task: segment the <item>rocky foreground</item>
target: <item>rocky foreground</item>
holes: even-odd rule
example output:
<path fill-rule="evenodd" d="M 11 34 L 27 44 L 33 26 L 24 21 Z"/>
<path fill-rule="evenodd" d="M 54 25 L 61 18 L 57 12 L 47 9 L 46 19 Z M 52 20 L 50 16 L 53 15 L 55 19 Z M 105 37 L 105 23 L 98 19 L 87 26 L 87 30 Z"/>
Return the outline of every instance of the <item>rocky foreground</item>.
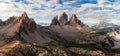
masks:
<path fill-rule="evenodd" d="M 20 16 L 15 16 L 11 17 L 7 20 L 3 22 L 1 22 L 0 27 L 0 56 L 119 56 L 120 54 L 119 55 L 120 50 L 119 49 L 115 50 L 112 49 L 113 45 L 114 47 L 114 42 L 110 39 L 114 39 L 113 38 L 109 36 L 112 34 L 109 34 L 108 36 L 104 34 L 100 34 L 94 29 L 90 28 L 90 27 L 79 20 L 78 19 L 76 15 L 74 13 L 70 18 L 70 20 L 68 20 L 68 17 L 66 13 L 64 12 L 58 19 L 58 16 L 55 16 L 51 22 L 51 25 L 49 26 L 41 26 L 37 25 L 33 19 L 28 17 L 27 13 L 25 12 Z"/>

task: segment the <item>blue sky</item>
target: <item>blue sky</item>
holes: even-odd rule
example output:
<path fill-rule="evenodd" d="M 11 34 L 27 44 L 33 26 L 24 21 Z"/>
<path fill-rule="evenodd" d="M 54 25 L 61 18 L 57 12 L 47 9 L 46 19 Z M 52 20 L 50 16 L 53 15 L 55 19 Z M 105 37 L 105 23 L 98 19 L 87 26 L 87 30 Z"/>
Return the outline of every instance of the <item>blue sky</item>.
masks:
<path fill-rule="evenodd" d="M 76 14 L 80 20 L 89 25 L 93 25 L 102 21 L 108 22 L 110 23 L 114 23 L 119 25 L 120 23 L 120 0 L 0 0 L 0 19 L 4 20 L 9 19 L 7 18 L 14 15 L 18 16 L 24 12 L 25 10 L 28 13 L 29 17 L 34 18 L 37 23 L 43 22 L 44 23 L 50 23 L 51 20 L 54 16 L 59 15 L 63 12 L 66 12 L 70 17 L 72 13 L 73 14 Z"/>

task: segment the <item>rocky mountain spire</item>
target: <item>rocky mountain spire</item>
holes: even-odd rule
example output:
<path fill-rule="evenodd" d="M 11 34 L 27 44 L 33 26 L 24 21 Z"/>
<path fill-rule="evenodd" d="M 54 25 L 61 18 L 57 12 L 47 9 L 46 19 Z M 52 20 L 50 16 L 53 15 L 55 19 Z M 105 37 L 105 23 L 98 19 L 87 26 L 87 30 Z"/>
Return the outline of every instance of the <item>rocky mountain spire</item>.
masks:
<path fill-rule="evenodd" d="M 64 11 L 60 17 L 59 21 L 60 25 L 66 25 L 68 22 L 68 17 L 66 13 Z"/>
<path fill-rule="evenodd" d="M 21 29 L 28 30 L 32 32 L 36 29 L 36 24 L 34 20 L 29 18 L 30 17 L 28 17 L 26 12 L 24 12 L 18 19 L 18 20 L 21 24 Z"/>
<path fill-rule="evenodd" d="M 80 23 L 81 21 L 80 22 L 75 14 L 73 14 L 70 19 L 69 24 L 72 25 L 76 25 Z"/>
<path fill-rule="evenodd" d="M 58 20 L 58 16 L 55 16 L 52 20 L 51 24 L 49 25 L 60 25 L 59 21 Z"/>
<path fill-rule="evenodd" d="M 17 21 L 22 21 L 20 22 L 27 21 L 29 20 L 29 18 L 26 12 L 25 12 L 19 17 L 18 17 Z"/>
<path fill-rule="evenodd" d="M 28 16 L 26 12 L 25 12 L 21 15 L 22 19 L 28 19 Z"/>
<path fill-rule="evenodd" d="M 19 27 L 20 31 L 23 30 L 21 31 L 27 30 L 33 32 L 36 27 L 36 24 L 34 20 L 29 18 L 26 12 L 25 12 L 20 16 L 14 16 L 9 18 L 9 19 L 4 22 L 4 25 L 13 24 L 17 24 L 21 27 Z"/>
<path fill-rule="evenodd" d="M 58 20 L 58 16 L 55 16 L 51 22 L 50 26 L 51 25 L 69 25 L 76 26 L 77 25 L 84 26 L 83 22 L 80 21 L 82 20 L 78 20 L 77 16 L 74 14 L 72 14 L 71 18 L 70 16 L 70 21 L 68 21 L 68 17 L 66 13 L 64 12 L 63 12 L 59 19 L 59 22 Z"/>
<path fill-rule="evenodd" d="M 9 18 L 9 19 L 3 22 L 4 24 L 8 24 L 18 22 L 18 23 L 29 20 L 29 17 L 28 17 L 26 12 L 25 12 L 20 16 L 13 16 Z"/>

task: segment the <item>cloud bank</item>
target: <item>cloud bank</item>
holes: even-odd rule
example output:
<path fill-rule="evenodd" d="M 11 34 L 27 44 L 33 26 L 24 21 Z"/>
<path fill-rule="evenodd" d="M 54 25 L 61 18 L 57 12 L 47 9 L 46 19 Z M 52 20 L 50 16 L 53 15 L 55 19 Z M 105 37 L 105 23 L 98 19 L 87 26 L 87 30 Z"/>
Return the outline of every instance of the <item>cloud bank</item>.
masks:
<path fill-rule="evenodd" d="M 0 0 L 0 17 L 2 20 L 6 20 L 8 16 L 9 17 L 15 15 L 19 15 L 25 11 L 27 12 L 29 16 L 35 19 L 38 23 L 43 21 L 44 22 L 50 22 L 50 20 L 51 20 L 53 16 L 58 15 L 63 12 L 68 12 L 66 13 L 70 16 L 72 14 L 76 14 L 80 20 L 81 20 L 87 24 L 92 25 L 101 21 L 104 21 L 113 23 L 118 24 L 120 21 L 119 22 L 120 18 L 120 15 L 119 17 L 120 11 L 120 0 Z"/>

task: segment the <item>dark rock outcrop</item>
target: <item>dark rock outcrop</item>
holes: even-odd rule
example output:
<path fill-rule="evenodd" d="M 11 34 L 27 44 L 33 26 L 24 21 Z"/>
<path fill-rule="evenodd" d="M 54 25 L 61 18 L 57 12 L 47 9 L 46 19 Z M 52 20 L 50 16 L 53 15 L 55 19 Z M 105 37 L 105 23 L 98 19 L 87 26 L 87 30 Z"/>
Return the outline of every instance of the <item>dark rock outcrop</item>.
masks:
<path fill-rule="evenodd" d="M 55 16 L 52 21 L 50 25 L 60 25 L 60 24 L 58 20 L 58 16 Z"/>
<path fill-rule="evenodd" d="M 66 25 L 68 22 L 68 17 L 66 13 L 64 11 L 60 17 L 60 20 L 59 18 L 60 25 Z"/>
<path fill-rule="evenodd" d="M 3 22 L 0 18 L 0 26 L 4 25 L 3 24 Z"/>

